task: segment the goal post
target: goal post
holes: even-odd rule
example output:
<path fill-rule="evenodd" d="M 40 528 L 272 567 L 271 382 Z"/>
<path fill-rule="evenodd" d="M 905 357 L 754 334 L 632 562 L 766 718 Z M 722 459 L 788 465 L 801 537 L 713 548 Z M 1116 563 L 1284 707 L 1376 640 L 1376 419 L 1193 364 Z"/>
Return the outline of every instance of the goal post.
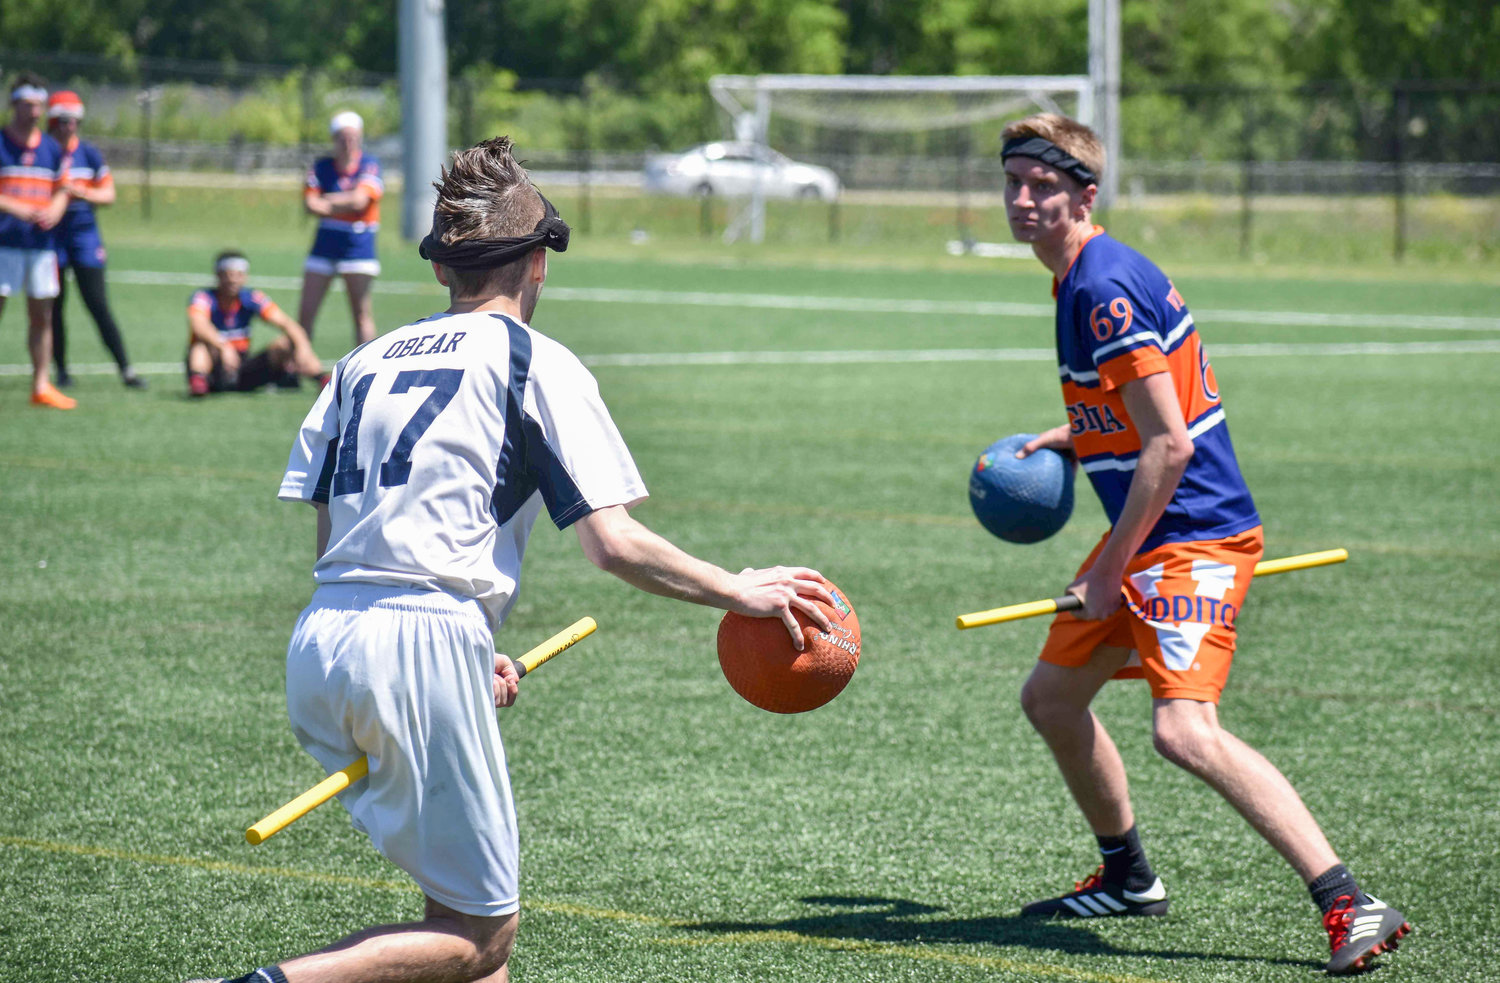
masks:
<path fill-rule="evenodd" d="M 764 75 L 720 75 L 710 78 L 709 91 L 714 101 L 727 115 L 736 140 L 752 145 L 761 160 L 773 159 L 772 148 L 790 154 L 829 155 L 828 141 L 837 142 L 848 170 L 862 159 L 878 157 L 891 143 L 919 144 L 930 153 L 935 146 L 951 157 L 955 146 L 967 157 L 978 144 L 998 141 L 999 123 L 1036 112 L 1064 113 L 1091 125 L 1097 123 L 1096 87 L 1087 76 L 877 76 L 768 74 Z M 764 240 L 767 193 L 758 167 L 745 205 L 731 221 L 724 238 L 729 242 L 743 237 L 757 243 Z M 845 186 L 884 191 L 902 191 L 900 176 L 868 174 L 861 177 L 848 173 L 838 175 Z M 952 179 L 960 199 L 967 193 L 967 168 L 958 167 Z"/>

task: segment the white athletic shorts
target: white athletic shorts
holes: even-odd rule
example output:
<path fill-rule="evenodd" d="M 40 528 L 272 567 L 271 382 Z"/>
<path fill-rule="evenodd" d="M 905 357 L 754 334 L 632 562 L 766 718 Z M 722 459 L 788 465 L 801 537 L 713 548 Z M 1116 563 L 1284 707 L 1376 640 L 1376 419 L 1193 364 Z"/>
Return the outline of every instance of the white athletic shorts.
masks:
<path fill-rule="evenodd" d="M 381 272 L 381 265 L 379 259 L 333 259 L 309 254 L 304 265 L 304 271 L 329 276 L 347 274 L 363 274 L 377 277 Z"/>
<path fill-rule="evenodd" d="M 364 830 L 381 853 L 412 876 L 427 896 L 457 911 L 475 916 L 501 916 L 518 910 L 518 837 L 514 807 L 493 699 L 494 647 L 485 612 L 479 602 L 443 592 L 354 583 L 321 585 L 295 625 L 287 656 L 287 710 L 298 741 L 330 773 L 368 754 L 370 773 L 339 796 L 357 829 Z"/>
<path fill-rule="evenodd" d="M 25 249 L 0 247 L 0 297 L 7 297 L 19 293 L 38 299 L 56 298 L 61 292 L 56 253 L 51 249 Z"/>

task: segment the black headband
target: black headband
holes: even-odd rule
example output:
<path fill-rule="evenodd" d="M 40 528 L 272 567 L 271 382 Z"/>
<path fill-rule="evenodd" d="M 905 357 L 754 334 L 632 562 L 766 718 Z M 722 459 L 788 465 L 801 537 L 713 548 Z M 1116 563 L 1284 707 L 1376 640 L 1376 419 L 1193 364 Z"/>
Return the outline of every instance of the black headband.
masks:
<path fill-rule="evenodd" d="M 1053 143 L 1040 136 L 1018 136 L 1006 141 L 1003 145 L 1001 153 L 1002 162 L 1014 156 L 1033 158 L 1070 175 L 1084 185 L 1097 184 L 1099 179 L 1088 167 Z"/>
<path fill-rule="evenodd" d="M 533 232 L 525 236 L 465 241 L 445 246 L 438 238 L 440 220 L 435 221 L 433 230 L 422 240 L 418 252 L 422 258 L 459 271 L 478 272 L 497 268 L 519 259 L 539 247 L 547 247 L 559 252 L 566 251 L 571 228 L 560 217 L 555 207 L 538 191 L 538 195 L 544 207 L 544 215 Z"/>

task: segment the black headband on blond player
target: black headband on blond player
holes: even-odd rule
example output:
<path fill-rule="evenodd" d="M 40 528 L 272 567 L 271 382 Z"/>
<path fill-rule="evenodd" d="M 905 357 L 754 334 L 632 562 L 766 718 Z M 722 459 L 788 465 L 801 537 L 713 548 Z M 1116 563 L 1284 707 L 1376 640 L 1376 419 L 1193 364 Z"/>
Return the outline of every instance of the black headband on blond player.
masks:
<path fill-rule="evenodd" d="M 532 233 L 524 236 L 469 240 L 445 246 L 439 238 L 441 218 L 435 220 L 433 230 L 420 242 L 419 253 L 422 258 L 462 272 L 480 272 L 500 267 L 516 260 L 543 246 L 561 252 L 567 249 L 571 230 L 552 204 L 538 190 L 537 194 L 544 207 L 544 214 Z"/>
<path fill-rule="evenodd" d="M 1002 162 L 1017 156 L 1035 159 L 1073 177 L 1085 186 L 1098 183 L 1097 175 L 1085 165 L 1052 142 L 1040 136 L 1018 136 L 1006 141 L 1003 145 L 1001 153 Z"/>

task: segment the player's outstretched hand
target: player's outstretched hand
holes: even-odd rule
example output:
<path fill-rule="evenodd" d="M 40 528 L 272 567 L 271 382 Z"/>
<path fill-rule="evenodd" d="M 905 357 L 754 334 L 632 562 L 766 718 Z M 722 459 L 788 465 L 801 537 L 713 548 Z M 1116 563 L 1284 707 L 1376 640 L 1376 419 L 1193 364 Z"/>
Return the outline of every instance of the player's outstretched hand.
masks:
<path fill-rule="evenodd" d="M 816 571 L 809 568 L 780 566 L 760 569 L 747 568 L 738 575 L 741 583 L 736 594 L 737 601 L 729 610 L 752 617 L 777 617 L 786 625 L 796 651 L 805 648 L 802 630 L 793 612 L 800 611 L 824 632 L 830 629 L 830 621 L 813 600 L 820 600 L 832 606 L 833 600 L 825 579 Z"/>
<path fill-rule="evenodd" d="M 518 695 L 519 676 L 511 659 L 503 654 L 495 653 L 495 670 L 492 679 L 495 708 L 503 708 L 513 705 Z"/>
<path fill-rule="evenodd" d="M 1015 454 L 1016 458 L 1023 459 L 1040 449 L 1053 449 L 1070 457 L 1074 454 L 1070 426 L 1063 424 L 1045 431 L 1023 445 Z"/>

